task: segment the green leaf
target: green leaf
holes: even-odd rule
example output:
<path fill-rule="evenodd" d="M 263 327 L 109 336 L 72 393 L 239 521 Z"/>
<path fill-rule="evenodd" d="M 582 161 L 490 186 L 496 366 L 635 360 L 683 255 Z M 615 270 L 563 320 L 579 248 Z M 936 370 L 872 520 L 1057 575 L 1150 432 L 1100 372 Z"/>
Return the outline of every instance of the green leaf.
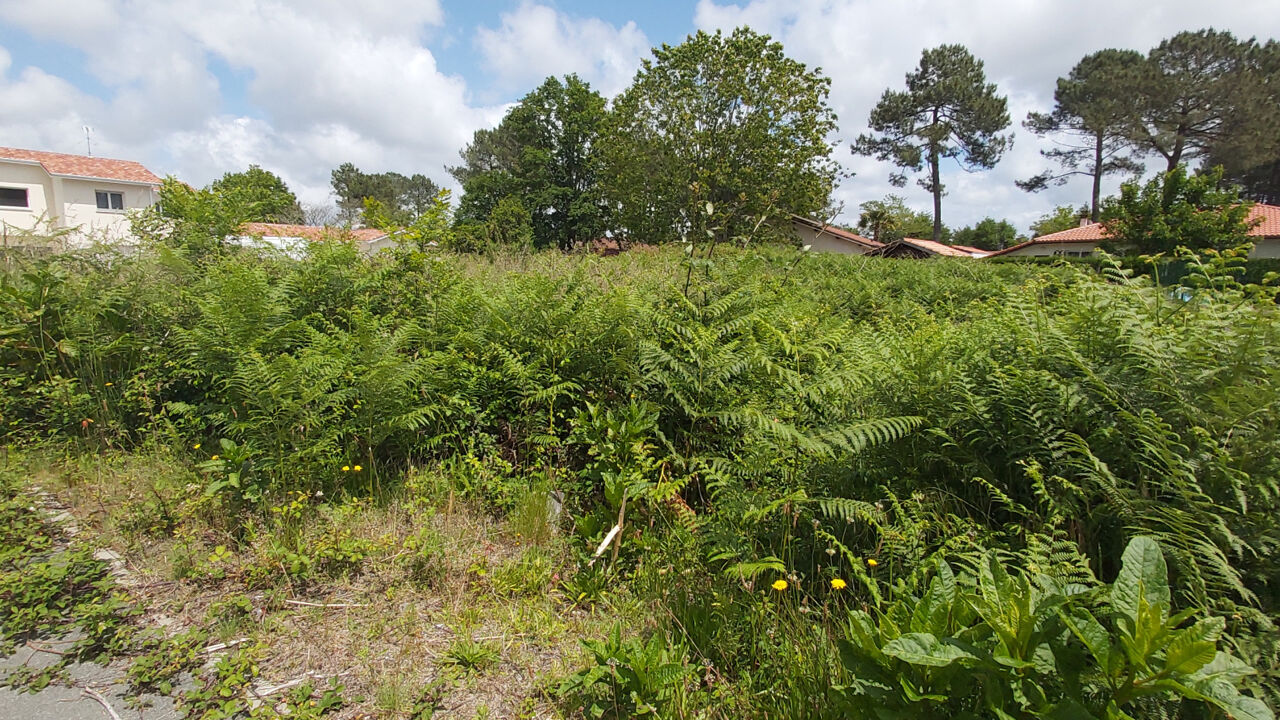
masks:
<path fill-rule="evenodd" d="M 1111 673 L 1112 647 L 1110 634 L 1092 614 L 1086 608 L 1076 607 L 1067 612 L 1059 610 L 1058 615 L 1071 632 L 1083 643 L 1103 671 Z"/>
<path fill-rule="evenodd" d="M 1223 618 L 1211 617 L 1202 620 L 1191 627 L 1176 633 L 1170 641 L 1166 653 L 1165 670 L 1172 673 L 1185 674 L 1193 674 L 1215 659 L 1217 654 L 1216 643 L 1225 624 Z"/>
<path fill-rule="evenodd" d="M 949 565 L 944 561 L 939 563 L 938 573 L 931 581 L 928 591 L 914 609 L 910 623 L 912 629 L 919 632 L 928 632 L 937 635 L 946 634 L 948 623 L 957 595 L 955 577 Z"/>
<path fill-rule="evenodd" d="M 1149 607 L 1163 607 L 1162 615 L 1166 616 L 1170 603 L 1170 592 L 1168 584 L 1166 563 L 1158 543 L 1152 538 L 1145 536 L 1137 536 L 1130 541 L 1122 556 L 1122 567 L 1112 588 L 1111 600 L 1113 609 L 1122 617 L 1128 620 L 1128 625 L 1131 630 L 1135 628 L 1139 621 L 1140 606 L 1145 603 Z"/>
<path fill-rule="evenodd" d="M 931 633 L 906 633 L 884 645 L 883 654 L 914 665 L 923 665 L 937 667 L 943 667 L 962 660 L 977 660 L 981 659 L 962 643 L 949 638 L 941 640 Z"/>

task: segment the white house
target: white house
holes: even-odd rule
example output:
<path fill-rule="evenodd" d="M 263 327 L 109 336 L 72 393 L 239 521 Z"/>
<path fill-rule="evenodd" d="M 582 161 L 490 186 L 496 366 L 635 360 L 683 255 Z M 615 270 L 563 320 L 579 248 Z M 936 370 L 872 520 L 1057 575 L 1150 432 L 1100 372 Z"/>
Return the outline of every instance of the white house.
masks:
<path fill-rule="evenodd" d="M 1093 254 L 1099 246 L 1110 239 L 1104 224 L 1083 220 L 1081 226 L 1045 235 L 991 254 L 990 256 L 1044 256 L 1085 257 Z M 1254 223 L 1248 234 L 1255 244 L 1249 257 L 1280 258 L 1280 206 L 1255 203 L 1246 222 Z"/>
<path fill-rule="evenodd" d="M 149 207 L 158 201 L 159 178 L 138 162 L 0 147 L 0 234 L 36 234 L 65 229 L 73 242 L 83 242 L 89 239 L 122 240 L 130 237 L 130 225 L 125 211 Z"/>
<path fill-rule="evenodd" d="M 333 239 L 341 240 L 348 239 L 353 240 L 362 254 L 371 255 L 381 250 L 393 247 L 396 243 L 394 238 L 384 231 L 372 228 L 349 229 L 337 227 L 300 225 L 273 223 L 244 223 L 239 229 L 240 234 L 233 239 L 240 244 L 247 246 L 257 241 L 282 250 L 292 255 L 298 255 L 300 250 L 309 243 Z"/>
<path fill-rule="evenodd" d="M 833 253 L 865 255 L 881 247 L 884 244 L 836 226 L 818 222 L 794 214 L 791 218 L 791 231 L 803 246 L 808 246 L 812 252 L 829 252 Z"/>

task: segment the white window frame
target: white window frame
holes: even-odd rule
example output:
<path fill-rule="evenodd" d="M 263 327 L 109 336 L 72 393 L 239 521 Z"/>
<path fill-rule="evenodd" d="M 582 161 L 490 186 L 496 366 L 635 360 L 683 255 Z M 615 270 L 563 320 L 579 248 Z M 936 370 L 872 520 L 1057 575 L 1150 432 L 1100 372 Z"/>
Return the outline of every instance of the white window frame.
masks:
<path fill-rule="evenodd" d="M 0 186 L 0 189 L 9 190 L 18 190 L 23 192 L 26 200 L 25 205 L 18 205 L 0 204 L 0 210 L 29 210 L 31 206 L 30 192 L 30 188 L 22 187 Z"/>
<path fill-rule="evenodd" d="M 116 190 L 103 190 L 95 189 L 95 205 L 97 208 L 97 212 L 104 213 L 122 213 L 125 211 L 124 192 Z M 108 207 L 104 208 L 98 205 L 98 198 L 99 194 L 106 194 Z M 120 200 L 120 208 L 111 207 L 112 197 L 118 196 Z"/>

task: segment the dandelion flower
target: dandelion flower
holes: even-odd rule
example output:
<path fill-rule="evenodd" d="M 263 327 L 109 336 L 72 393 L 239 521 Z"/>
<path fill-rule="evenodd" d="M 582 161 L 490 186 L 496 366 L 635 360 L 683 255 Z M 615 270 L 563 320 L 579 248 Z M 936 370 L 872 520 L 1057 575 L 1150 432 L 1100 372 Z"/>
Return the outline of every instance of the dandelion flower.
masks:
<path fill-rule="evenodd" d="M 879 564 L 877 560 L 873 558 L 870 558 L 866 561 L 869 567 L 875 567 Z"/>
<path fill-rule="evenodd" d="M 344 473 L 350 471 L 350 466 L 343 465 L 341 469 Z"/>
<path fill-rule="evenodd" d="M 353 469 L 356 473 L 362 471 L 362 466 L 358 465 L 355 465 Z"/>
<path fill-rule="evenodd" d="M 197 443 L 193 445 L 193 449 L 197 450 L 201 448 L 201 443 Z"/>
<path fill-rule="evenodd" d="M 847 587 L 847 583 L 843 579 L 839 578 L 835 578 L 831 580 L 831 588 L 834 590 L 842 590 Z"/>
<path fill-rule="evenodd" d="M 784 591 L 788 588 L 788 584 L 786 580 L 779 579 L 772 583 L 772 588 L 777 591 Z"/>
<path fill-rule="evenodd" d="M 114 383 L 110 382 L 106 382 L 104 386 L 106 387 L 110 387 L 113 386 Z"/>
<path fill-rule="evenodd" d="M 216 454 L 212 456 L 211 460 L 213 460 L 215 461 L 219 459 L 219 455 L 216 455 Z"/>

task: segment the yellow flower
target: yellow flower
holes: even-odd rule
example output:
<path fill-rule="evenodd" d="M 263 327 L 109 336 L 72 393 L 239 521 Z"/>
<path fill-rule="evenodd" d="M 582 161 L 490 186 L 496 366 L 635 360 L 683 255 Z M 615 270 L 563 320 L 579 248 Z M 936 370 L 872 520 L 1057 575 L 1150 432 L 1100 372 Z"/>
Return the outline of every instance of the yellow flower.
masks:
<path fill-rule="evenodd" d="M 193 445 L 193 449 L 197 449 L 196 450 L 200 449 L 201 445 L 201 443 L 197 443 Z"/>
<path fill-rule="evenodd" d="M 839 578 L 835 578 L 831 580 L 831 585 L 832 589 L 837 590 L 841 590 L 847 588 L 847 583 L 843 579 Z"/>
<path fill-rule="evenodd" d="M 777 591 L 784 591 L 788 588 L 788 583 L 784 580 L 780 579 L 772 583 L 772 588 Z"/>
<path fill-rule="evenodd" d="M 359 472 L 362 470 L 362 466 L 358 465 L 355 465 L 353 469 L 355 472 Z"/>
<path fill-rule="evenodd" d="M 219 455 L 216 455 L 216 454 L 212 456 L 211 460 L 213 460 L 215 461 L 219 459 Z"/>
<path fill-rule="evenodd" d="M 105 385 L 105 387 L 109 387 L 113 386 L 114 383 L 110 382 L 106 382 Z"/>
<path fill-rule="evenodd" d="M 876 567 L 878 565 L 878 561 L 873 558 L 868 558 L 867 561 L 868 566 L 872 567 Z"/>
<path fill-rule="evenodd" d="M 340 469 L 344 472 L 346 472 L 350 471 L 350 467 L 345 465 Z"/>

